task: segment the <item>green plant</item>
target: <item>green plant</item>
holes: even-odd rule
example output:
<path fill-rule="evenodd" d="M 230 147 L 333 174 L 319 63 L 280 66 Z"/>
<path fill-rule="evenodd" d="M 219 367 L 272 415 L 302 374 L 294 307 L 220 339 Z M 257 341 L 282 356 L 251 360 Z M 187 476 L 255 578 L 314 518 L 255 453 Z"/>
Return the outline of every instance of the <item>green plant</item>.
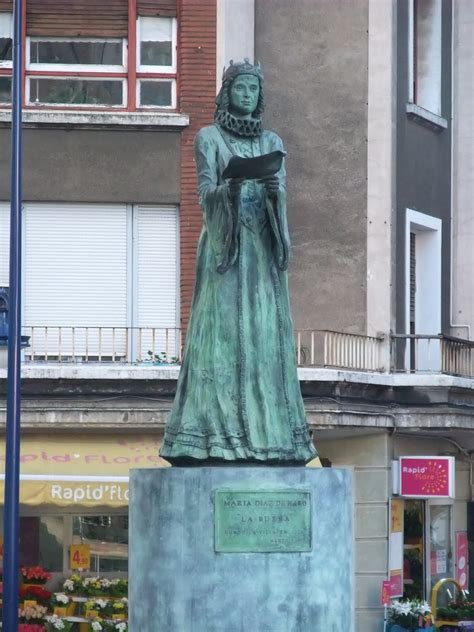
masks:
<path fill-rule="evenodd" d="M 169 357 L 166 353 L 162 352 L 156 353 L 152 353 L 154 352 L 150 350 L 147 352 L 148 360 L 156 364 L 177 364 L 179 361 L 178 357 L 172 356 Z"/>
<path fill-rule="evenodd" d="M 412 600 L 395 600 L 388 609 L 388 619 L 389 623 L 395 624 L 405 628 L 411 631 L 417 630 L 418 628 L 423 627 L 430 622 L 431 616 L 431 610 L 428 604 L 424 601 L 416 599 Z"/>

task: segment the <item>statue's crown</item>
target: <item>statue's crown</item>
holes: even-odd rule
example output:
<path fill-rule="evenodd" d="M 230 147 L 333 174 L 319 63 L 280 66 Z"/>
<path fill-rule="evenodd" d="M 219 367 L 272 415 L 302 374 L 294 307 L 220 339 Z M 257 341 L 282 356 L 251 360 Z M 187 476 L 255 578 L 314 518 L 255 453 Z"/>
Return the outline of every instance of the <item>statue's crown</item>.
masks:
<path fill-rule="evenodd" d="M 239 75 L 244 74 L 248 74 L 257 76 L 261 80 L 263 81 L 263 72 L 259 61 L 255 65 L 250 62 L 249 58 L 244 58 L 244 62 L 235 62 L 232 60 L 229 61 L 229 65 L 226 69 L 224 66 L 222 81 L 229 79 L 233 79 Z"/>

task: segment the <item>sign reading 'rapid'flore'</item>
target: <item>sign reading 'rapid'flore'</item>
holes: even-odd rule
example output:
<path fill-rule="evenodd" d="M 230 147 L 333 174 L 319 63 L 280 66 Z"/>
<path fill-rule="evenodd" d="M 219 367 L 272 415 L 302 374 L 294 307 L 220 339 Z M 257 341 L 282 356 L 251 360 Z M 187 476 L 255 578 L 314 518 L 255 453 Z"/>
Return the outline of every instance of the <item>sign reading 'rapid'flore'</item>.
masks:
<path fill-rule="evenodd" d="M 454 491 L 454 469 L 455 461 L 453 457 L 415 456 L 417 457 L 400 457 L 399 462 L 399 481 L 400 495 L 406 497 L 428 498 L 429 497 L 453 497 Z"/>

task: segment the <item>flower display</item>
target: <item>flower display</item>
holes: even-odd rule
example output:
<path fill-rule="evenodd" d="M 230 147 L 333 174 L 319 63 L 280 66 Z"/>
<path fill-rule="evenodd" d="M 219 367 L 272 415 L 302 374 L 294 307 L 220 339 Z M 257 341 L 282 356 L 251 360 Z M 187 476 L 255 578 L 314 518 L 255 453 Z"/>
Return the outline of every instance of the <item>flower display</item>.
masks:
<path fill-rule="evenodd" d="M 65 592 L 70 594 L 73 593 L 83 593 L 83 581 L 80 576 L 75 574 L 65 580 L 63 584 L 63 588 Z"/>
<path fill-rule="evenodd" d="M 42 605 L 48 605 L 52 595 L 51 591 L 46 590 L 40 585 L 30 585 L 20 589 L 19 598 L 20 596 L 20 601 L 29 600 L 34 600 L 38 601 Z"/>
<path fill-rule="evenodd" d="M 115 579 L 110 581 L 109 592 L 110 596 L 121 597 L 127 597 L 128 593 L 128 580 L 124 579 Z"/>
<path fill-rule="evenodd" d="M 70 597 L 64 593 L 55 593 L 52 598 L 52 602 L 54 606 L 58 606 L 63 607 L 68 605 L 70 601 Z"/>
<path fill-rule="evenodd" d="M 389 623 L 398 625 L 411 631 L 431 626 L 431 609 L 427 602 L 415 599 L 411 600 L 395 600 L 388 609 L 388 619 Z"/>
<path fill-rule="evenodd" d="M 437 609 L 437 618 L 445 620 L 453 621 L 453 622 L 474 620 L 474 602 L 460 599 L 460 600 L 450 602 L 446 607 L 441 607 Z"/>
<path fill-rule="evenodd" d="M 41 566 L 31 567 L 27 567 L 23 566 L 21 569 L 21 573 L 24 583 L 41 584 L 45 584 L 51 578 L 52 574 L 44 570 Z"/>
<path fill-rule="evenodd" d="M 19 608 L 19 612 L 18 614 L 20 622 L 25 623 L 29 622 L 32 620 L 37 620 L 42 621 L 47 613 L 47 608 L 39 604 L 35 604 L 23 608 Z"/>
<path fill-rule="evenodd" d="M 60 630 L 63 632 L 70 632 L 73 624 L 65 619 L 57 616 L 57 615 L 46 616 L 46 632 L 55 632 L 56 630 Z"/>

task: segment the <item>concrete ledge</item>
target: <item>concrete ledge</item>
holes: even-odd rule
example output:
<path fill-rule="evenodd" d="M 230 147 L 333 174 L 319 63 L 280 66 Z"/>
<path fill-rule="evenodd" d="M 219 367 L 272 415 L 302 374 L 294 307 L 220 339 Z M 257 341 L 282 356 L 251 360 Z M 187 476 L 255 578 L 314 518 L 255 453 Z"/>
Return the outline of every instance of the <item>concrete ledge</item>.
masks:
<path fill-rule="evenodd" d="M 429 111 L 413 103 L 407 103 L 406 108 L 407 116 L 411 119 L 428 128 L 434 130 L 432 131 L 440 132 L 448 127 L 448 121 L 444 118 Z"/>
<path fill-rule="evenodd" d="M 25 127 L 68 127 L 72 126 L 89 128 L 106 127 L 133 128 L 182 128 L 189 125 L 189 116 L 185 114 L 170 112 L 105 112 L 90 110 L 77 111 L 57 110 L 23 110 L 22 119 Z M 0 124 L 11 124 L 11 110 L 0 110 Z"/>
<path fill-rule="evenodd" d="M 84 363 L 80 364 L 48 363 L 41 364 L 22 364 L 22 378 L 29 380 L 40 379 L 112 380 L 178 380 L 180 365 L 128 364 L 124 365 Z M 337 382 L 392 387 L 453 387 L 474 390 L 474 379 L 435 373 L 373 373 L 349 370 L 322 368 L 298 368 L 298 375 L 300 382 Z M 0 369 L 0 379 L 6 379 L 7 373 L 6 368 Z"/>

